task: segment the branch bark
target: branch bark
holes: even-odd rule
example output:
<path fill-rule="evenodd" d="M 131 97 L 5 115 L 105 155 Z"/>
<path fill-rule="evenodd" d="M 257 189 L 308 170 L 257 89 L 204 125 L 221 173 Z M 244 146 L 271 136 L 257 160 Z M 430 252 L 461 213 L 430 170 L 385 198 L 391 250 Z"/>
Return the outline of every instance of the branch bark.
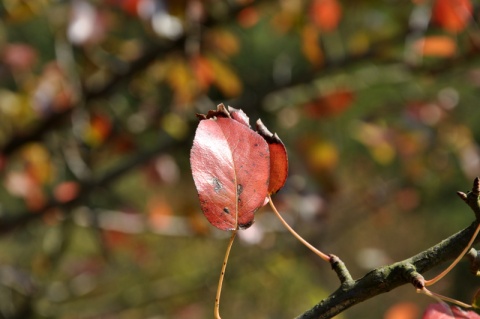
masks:
<path fill-rule="evenodd" d="M 324 319 L 331 318 L 351 307 L 359 303 L 374 297 L 380 294 L 388 292 L 404 284 L 412 283 L 409 275 L 413 270 L 421 274 L 448 260 L 453 259 L 465 248 L 473 234 L 477 226 L 477 221 L 466 228 L 453 235 L 428 249 L 412 257 L 399 262 L 372 270 L 363 277 L 347 285 L 343 284 L 334 292 L 331 295 L 297 317 L 296 319 Z"/>

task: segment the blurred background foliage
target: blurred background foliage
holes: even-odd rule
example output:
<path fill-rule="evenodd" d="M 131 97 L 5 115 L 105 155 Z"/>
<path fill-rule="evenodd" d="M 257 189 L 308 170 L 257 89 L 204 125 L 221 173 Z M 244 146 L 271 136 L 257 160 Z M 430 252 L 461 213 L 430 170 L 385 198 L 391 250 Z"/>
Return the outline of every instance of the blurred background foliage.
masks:
<path fill-rule="evenodd" d="M 478 1 L 468 0 L 274 0 L 98 0 L 52 1 L 4 0 L 0 5 L 0 303 L 0 318 L 211 318 L 217 281 L 229 234 L 215 230 L 202 216 L 189 167 L 189 151 L 197 121 L 194 113 L 204 113 L 222 103 L 243 109 L 253 120 L 260 118 L 283 139 L 289 152 L 290 174 L 286 187 L 274 198 L 283 215 L 302 235 L 325 252 L 339 255 L 357 278 L 373 268 L 412 256 L 471 223 L 473 216 L 454 191 L 470 189 L 472 178 L 480 174 L 480 113 L 477 106 L 480 95 L 480 38 Z M 305 311 L 339 286 L 331 269 L 288 235 L 266 206 L 257 213 L 256 224 L 241 234 L 233 249 L 224 284 L 221 311 L 225 318 L 290 318 Z M 419 319 L 430 299 L 416 294 L 412 287 L 404 287 L 346 310 L 339 318 Z M 469 272 L 467 263 L 461 263 L 452 274 L 435 286 L 435 291 L 468 302 L 480 284 Z"/>

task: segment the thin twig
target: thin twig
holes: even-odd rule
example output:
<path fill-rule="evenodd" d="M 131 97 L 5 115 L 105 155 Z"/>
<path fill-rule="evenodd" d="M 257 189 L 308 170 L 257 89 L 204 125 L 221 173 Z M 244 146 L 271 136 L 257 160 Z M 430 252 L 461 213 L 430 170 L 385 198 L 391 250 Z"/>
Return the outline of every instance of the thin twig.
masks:
<path fill-rule="evenodd" d="M 444 296 L 433 292 L 424 287 L 423 289 L 417 289 L 417 292 L 420 293 L 424 294 L 433 298 L 441 302 L 441 301 L 445 301 L 459 306 L 465 308 L 470 309 L 473 307 L 470 305 L 462 302 L 449 297 Z"/>
<path fill-rule="evenodd" d="M 303 244 L 313 252 L 321 258 L 327 262 L 330 262 L 330 256 L 320 251 L 309 243 L 293 230 L 283 218 L 278 211 L 273 203 L 273 202 L 270 195 L 268 195 L 269 202 L 272 209 L 285 227 L 289 230 L 289 232 Z"/>
<path fill-rule="evenodd" d="M 221 294 L 223 281 L 229 256 L 235 237 L 238 231 L 238 228 L 234 230 L 233 231 L 229 241 L 223 262 L 220 276 L 219 281 L 217 288 L 215 303 L 214 310 L 214 318 L 217 319 L 221 319 L 219 311 Z"/>
<path fill-rule="evenodd" d="M 425 286 L 430 286 L 436 283 L 452 270 L 456 265 L 464 256 L 470 248 L 477 236 L 480 230 L 480 222 L 476 227 L 475 231 L 470 240 L 463 250 L 451 264 L 445 270 L 435 277 L 429 280 L 425 280 Z"/>

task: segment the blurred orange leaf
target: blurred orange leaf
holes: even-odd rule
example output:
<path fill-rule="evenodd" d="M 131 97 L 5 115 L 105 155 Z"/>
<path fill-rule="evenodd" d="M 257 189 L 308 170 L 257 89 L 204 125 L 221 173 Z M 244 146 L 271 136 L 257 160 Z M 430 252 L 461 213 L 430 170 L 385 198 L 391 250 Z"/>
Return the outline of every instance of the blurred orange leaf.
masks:
<path fill-rule="evenodd" d="M 65 203 L 70 201 L 74 199 L 78 196 L 79 192 L 79 186 L 77 182 L 71 181 L 67 181 L 61 183 L 56 186 L 53 192 L 54 196 L 54 197 L 58 202 Z"/>
<path fill-rule="evenodd" d="M 342 8 L 340 4 L 337 0 L 313 0 L 311 4 L 310 11 L 310 16 L 314 24 L 318 26 L 322 31 L 326 32 L 330 32 L 336 30 L 341 19 L 342 15 Z"/>
<path fill-rule="evenodd" d="M 194 76 L 190 68 L 187 64 L 185 60 L 175 58 L 168 62 L 168 67 L 166 81 L 174 91 L 176 102 L 179 104 L 183 104 L 191 102 L 193 100 L 196 90 L 196 82 Z"/>
<path fill-rule="evenodd" d="M 255 25 L 256 25 L 259 20 L 259 16 L 258 12 L 255 8 L 251 7 L 250 7 L 242 10 L 241 10 L 237 16 L 237 20 L 240 25 L 245 28 L 249 28 L 254 26 Z"/>
<path fill-rule="evenodd" d="M 125 248 L 129 246 L 133 243 L 133 240 L 132 235 L 127 233 L 115 230 L 103 230 L 102 233 L 102 237 L 104 241 L 106 246 L 112 249 L 119 248 Z"/>
<path fill-rule="evenodd" d="M 204 56 L 198 55 L 191 58 L 190 62 L 198 84 L 199 88 L 204 91 L 208 89 L 213 82 L 215 78 L 214 71 L 209 61 Z"/>
<path fill-rule="evenodd" d="M 284 33 L 288 32 L 292 27 L 297 19 L 297 16 L 293 13 L 291 12 L 286 10 L 282 10 L 275 15 L 271 21 L 272 26 L 277 32 Z"/>
<path fill-rule="evenodd" d="M 208 59 L 215 74 L 215 78 L 214 83 L 217 88 L 228 98 L 238 96 L 242 91 L 243 87 L 241 82 L 237 75 L 230 67 L 230 66 L 216 58 L 212 57 Z"/>
<path fill-rule="evenodd" d="M 383 318 L 386 319 L 417 319 L 419 314 L 420 314 L 420 310 L 418 306 L 414 303 L 410 302 L 401 302 L 396 304 L 395 304 L 388 309 L 385 314 Z"/>
<path fill-rule="evenodd" d="M 306 25 L 302 30 L 301 36 L 302 38 L 302 51 L 303 53 L 310 63 L 316 67 L 320 66 L 324 60 L 324 56 L 321 48 L 319 45 L 319 30 L 310 25 Z"/>
<path fill-rule="evenodd" d="M 206 38 L 207 42 L 212 50 L 217 53 L 221 53 L 227 57 L 231 56 L 239 52 L 240 47 L 240 43 L 238 39 L 234 34 L 227 30 L 221 29 L 216 29 L 209 31 Z"/>
<path fill-rule="evenodd" d="M 337 89 L 337 90 L 324 95 L 317 99 L 311 102 L 304 105 L 304 110 L 309 117 L 316 118 L 323 118 L 338 115 L 345 111 L 351 105 L 354 100 L 355 96 L 354 92 L 348 89 Z"/>
<path fill-rule="evenodd" d="M 85 141 L 92 146 L 98 146 L 102 144 L 109 136 L 112 129 L 112 125 L 110 119 L 106 115 L 100 114 L 93 114 L 90 119 L 90 124 L 85 133 Z"/>
<path fill-rule="evenodd" d="M 52 166 L 51 159 L 50 155 L 48 151 L 42 144 L 38 143 L 31 143 L 24 147 L 21 153 L 24 160 L 26 168 L 25 169 L 27 173 L 31 176 L 36 183 L 41 184 L 45 184 L 51 181 L 53 176 L 54 171 L 54 167 Z"/>
<path fill-rule="evenodd" d="M 447 58 L 455 55 L 457 50 L 457 46 L 454 40 L 447 36 L 430 36 L 422 39 L 417 40 L 414 45 L 415 50 L 420 54 L 424 56 L 439 57 Z"/>
<path fill-rule="evenodd" d="M 148 218 L 149 222 L 153 229 L 158 230 L 164 229 L 170 226 L 171 220 L 171 216 L 173 215 L 173 211 L 171 207 L 167 201 L 158 199 L 157 198 L 153 198 L 149 200 L 147 207 L 148 213 Z"/>
<path fill-rule="evenodd" d="M 440 26 L 446 30 L 455 33 L 459 32 L 465 29 L 470 20 L 472 16 L 473 8 L 472 4 L 470 0 L 436 0 L 433 7 L 432 12 L 432 20 Z"/>

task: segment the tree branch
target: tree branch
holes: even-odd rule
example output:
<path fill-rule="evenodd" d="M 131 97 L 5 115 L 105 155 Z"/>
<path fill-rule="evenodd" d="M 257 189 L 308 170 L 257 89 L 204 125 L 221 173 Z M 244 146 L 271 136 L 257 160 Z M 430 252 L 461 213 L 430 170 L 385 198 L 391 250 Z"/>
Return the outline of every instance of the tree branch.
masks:
<path fill-rule="evenodd" d="M 163 141 L 149 149 L 132 156 L 108 171 L 94 178 L 84 181 L 80 185 L 80 189 L 76 197 L 69 201 L 65 202 L 59 202 L 52 197 L 47 202 L 42 208 L 35 212 L 27 211 L 10 214 L 10 216 L 0 218 L 0 236 L 3 236 L 21 227 L 34 220 L 39 219 L 54 208 L 60 208 L 68 212 L 71 209 L 84 201 L 92 192 L 96 191 L 99 187 L 103 187 L 107 186 L 135 167 L 144 163 L 156 156 L 167 151 L 171 151 L 173 147 L 184 147 L 189 138 L 182 141 L 175 140 L 165 134 Z"/>
<path fill-rule="evenodd" d="M 402 285 L 410 283 L 414 284 L 410 275 L 413 271 L 420 273 L 424 273 L 446 261 L 454 258 L 465 248 L 475 231 L 478 222 L 473 222 L 470 226 L 444 240 L 432 247 L 412 257 L 396 263 L 378 268 L 368 273 L 363 277 L 355 281 L 349 285 L 342 284 L 339 288 L 328 297 L 297 317 L 297 319 L 324 319 L 331 318 L 354 305 L 374 297 L 382 293 L 388 292 Z"/>
<path fill-rule="evenodd" d="M 176 50 L 182 50 L 189 35 L 185 35 L 173 41 L 169 40 L 158 41 L 152 44 L 148 44 L 143 55 L 120 70 L 110 70 L 112 76 L 103 86 L 91 88 L 84 88 L 82 98 L 87 108 L 94 100 L 110 95 L 120 85 L 129 81 L 135 76 L 152 64 L 158 58 Z M 41 140 L 44 135 L 53 129 L 57 129 L 59 124 L 63 123 L 71 114 L 75 108 L 73 104 L 68 107 L 66 107 L 61 111 L 52 114 L 42 122 L 32 128 L 28 131 L 12 136 L 0 149 L 0 155 L 7 157 L 27 143 Z M 232 5 L 226 13 L 217 17 L 209 17 L 204 21 L 203 26 L 208 27 L 212 27 L 227 23 L 237 14 L 243 9 L 256 5 L 267 0 L 258 0 L 254 2 L 240 6 Z"/>

